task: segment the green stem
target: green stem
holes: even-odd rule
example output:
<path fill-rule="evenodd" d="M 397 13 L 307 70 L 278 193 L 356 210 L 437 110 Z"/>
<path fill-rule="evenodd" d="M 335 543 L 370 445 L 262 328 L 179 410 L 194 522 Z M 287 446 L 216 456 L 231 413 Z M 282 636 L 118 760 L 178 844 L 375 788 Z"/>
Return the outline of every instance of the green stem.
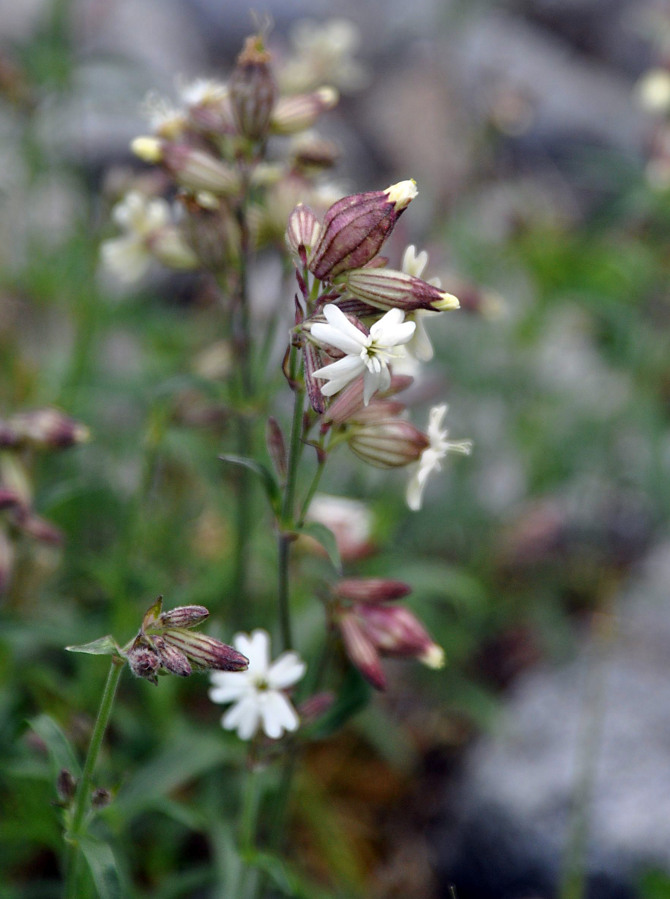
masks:
<path fill-rule="evenodd" d="M 295 525 L 294 512 L 298 465 L 302 449 L 303 411 L 304 407 L 304 389 L 299 387 L 295 390 L 293 415 L 286 480 L 284 490 L 278 539 L 278 594 L 280 631 L 283 650 L 289 650 L 293 645 L 290 611 L 290 586 L 289 582 L 290 546 L 294 538 L 293 529 Z"/>
<path fill-rule="evenodd" d="M 326 455 L 324 451 L 319 451 L 317 467 L 310 485 L 302 505 L 300 514 L 298 520 L 298 527 L 302 527 L 304 522 L 313 498 L 317 490 L 325 469 Z"/>
<path fill-rule="evenodd" d="M 78 784 L 74 801 L 71 823 L 65 834 L 67 846 L 65 862 L 65 899 L 76 899 L 80 894 L 78 887 L 80 854 L 79 849 L 79 842 L 83 834 L 86 815 L 89 807 L 93 773 L 111 713 L 120 676 L 125 663 L 121 658 L 113 657 L 88 750 L 82 775 Z"/>

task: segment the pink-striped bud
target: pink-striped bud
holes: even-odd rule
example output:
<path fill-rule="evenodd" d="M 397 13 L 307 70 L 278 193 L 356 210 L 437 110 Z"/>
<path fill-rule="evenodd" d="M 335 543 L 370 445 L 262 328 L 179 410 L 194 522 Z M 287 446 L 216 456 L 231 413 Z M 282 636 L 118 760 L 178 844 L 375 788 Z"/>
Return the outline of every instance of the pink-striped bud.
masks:
<path fill-rule="evenodd" d="M 416 658 L 431 668 L 439 668 L 444 666 L 444 652 L 432 639 L 423 626 L 409 609 L 402 606 L 362 605 L 357 606 L 357 612 L 362 629 L 367 639 L 382 654 L 391 656 Z"/>
<path fill-rule="evenodd" d="M 87 441 L 90 436 L 89 429 L 83 424 L 73 419 L 56 409 L 47 408 L 13 415 L 7 422 L 0 436 L 0 444 L 11 446 L 28 446 L 38 449 L 63 449 Z"/>
<path fill-rule="evenodd" d="M 396 580 L 372 577 L 374 578 L 349 578 L 338 581 L 334 586 L 332 590 L 334 596 L 341 599 L 345 599 L 355 603 L 377 603 L 390 601 L 405 597 L 411 592 L 411 587 L 405 583 Z"/>
<path fill-rule="evenodd" d="M 375 406 L 385 398 L 407 389 L 413 381 L 412 376 L 398 375 L 392 375 L 390 387 L 385 391 L 378 391 L 366 408 L 363 401 L 364 389 L 363 377 L 359 377 L 338 394 L 329 406 L 324 415 L 324 420 L 341 423 L 357 417 L 361 410 Z"/>
<path fill-rule="evenodd" d="M 421 279 L 397 270 L 373 267 L 365 267 L 347 271 L 338 277 L 337 283 L 344 285 L 353 296 L 369 305 L 382 310 L 397 308 L 410 312 L 418 309 L 442 311 L 459 308 L 459 302 L 457 298 Z"/>
<path fill-rule="evenodd" d="M 321 227 L 315 214 L 309 207 L 300 204 L 293 209 L 289 217 L 285 237 L 289 249 L 296 255 L 301 255 L 301 248 L 308 255 L 319 239 Z"/>
<path fill-rule="evenodd" d="M 322 113 L 331 109 L 337 105 L 339 98 L 338 92 L 333 87 L 323 87 L 313 92 L 279 98 L 270 121 L 270 129 L 272 133 L 282 135 L 295 134 L 312 127 Z"/>
<path fill-rule="evenodd" d="M 160 625 L 164 627 L 178 627 L 191 628 L 200 624 L 209 617 L 209 612 L 206 607 L 199 605 L 189 605 L 174 608 L 159 615 L 159 619 Z"/>
<path fill-rule="evenodd" d="M 353 426 L 347 436 L 348 444 L 353 453 L 364 461 L 376 467 L 385 468 L 402 467 L 417 461 L 429 444 L 428 438 L 411 423 L 401 419 L 395 418 Z"/>
<path fill-rule="evenodd" d="M 350 660 L 361 673 L 376 689 L 384 690 L 386 686 L 386 678 L 381 665 L 379 655 L 374 645 L 365 633 L 361 624 L 353 613 L 345 613 L 338 622 L 342 637 L 345 650 Z"/>
<path fill-rule="evenodd" d="M 244 47 L 237 60 L 229 82 L 230 101 L 240 134 L 252 140 L 260 140 L 266 137 L 277 96 L 277 87 L 270 66 L 270 53 L 263 48 L 262 38 L 258 35 L 252 35 L 246 39 Z"/>
<path fill-rule="evenodd" d="M 393 229 L 399 217 L 417 193 L 415 181 L 409 180 L 395 184 L 383 191 L 373 191 L 344 197 L 331 206 L 325 214 L 320 239 L 309 262 L 310 271 L 320 280 L 331 280 L 339 273 L 364 266 L 374 258 Z"/>
<path fill-rule="evenodd" d="M 175 179 L 179 185 L 193 192 L 206 191 L 216 194 L 231 196 L 239 192 L 241 188 L 240 176 L 232 167 L 203 151 L 185 144 L 174 143 L 151 137 L 138 137 L 131 144 L 131 150 L 142 160 L 151 164 L 162 164 Z"/>

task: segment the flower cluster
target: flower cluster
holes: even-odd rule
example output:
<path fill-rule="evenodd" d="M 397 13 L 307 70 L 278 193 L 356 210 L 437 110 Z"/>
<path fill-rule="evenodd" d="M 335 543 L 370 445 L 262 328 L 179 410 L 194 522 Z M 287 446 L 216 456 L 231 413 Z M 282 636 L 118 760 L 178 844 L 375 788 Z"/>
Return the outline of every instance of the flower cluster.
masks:
<path fill-rule="evenodd" d="M 15 566 L 15 547 L 18 536 L 26 536 L 46 546 L 58 546 L 61 542 L 61 533 L 55 525 L 38 515 L 33 508 L 33 489 L 30 466 L 31 456 L 34 452 L 63 450 L 85 442 L 89 437 L 88 427 L 54 408 L 44 408 L 28 412 L 18 413 L 0 421 L 0 595 L 7 589 Z"/>
<path fill-rule="evenodd" d="M 236 266 L 246 247 L 282 242 L 287 216 L 301 197 L 323 210 L 334 198 L 332 189 L 323 179 L 338 157 L 337 147 L 311 132 L 320 115 L 338 104 L 338 90 L 326 84 L 304 89 L 300 93 L 280 92 L 271 59 L 261 34 L 249 37 L 228 80 L 201 79 L 179 86 L 177 105 L 151 95 L 145 105 L 153 133 L 136 137 L 130 146 L 134 155 L 151 167 L 152 179 L 144 173 L 125 186 L 126 190 L 113 209 L 112 218 L 123 233 L 102 243 L 102 261 L 121 283 L 128 284 L 142 277 L 154 261 L 174 270 L 205 268 L 223 276 Z M 239 210 L 251 190 L 254 196 L 241 225 Z M 267 143 L 273 143 L 273 162 L 268 161 Z"/>
<path fill-rule="evenodd" d="M 444 652 L 432 639 L 423 626 L 408 608 L 395 604 L 395 600 L 402 598 L 410 593 L 410 587 L 402 582 L 379 578 L 353 578 L 340 580 L 332 589 L 333 603 L 333 616 L 340 630 L 346 652 L 352 662 L 375 688 L 384 690 L 387 682 L 381 663 L 381 656 L 415 658 L 432 668 L 442 667 L 444 663 Z"/>
<path fill-rule="evenodd" d="M 209 612 L 204 606 L 192 605 L 179 607 L 162 612 L 162 597 L 159 597 L 145 615 L 139 632 L 129 646 L 122 652 L 134 674 L 156 685 L 158 681 L 158 675 L 170 673 L 183 677 L 189 676 L 194 670 L 241 671 L 247 668 L 249 661 L 241 652 L 207 635 L 196 633 L 192 630 L 209 616 Z"/>
<path fill-rule="evenodd" d="M 342 197 L 327 210 L 321 221 L 309 207 L 300 203 L 290 215 L 285 238 L 294 256 L 301 299 L 296 316 L 294 342 L 302 348 L 306 386 L 313 409 L 322 416 L 322 430 L 332 431 L 332 445 L 344 440 L 358 457 L 379 468 L 413 466 L 407 502 L 412 510 L 420 507 L 426 481 L 450 449 L 468 453 L 469 443 L 450 443 L 440 425 L 446 407 L 433 410 L 428 434 L 424 434 L 407 419 L 406 406 L 393 397 L 412 380 L 393 373 L 393 366 L 401 367 L 409 352 L 415 352 L 417 360 L 428 360 L 433 352 L 425 330 L 425 318 L 459 307 L 458 299 L 442 289 L 439 280 L 425 281 L 421 276 L 428 261 L 427 252 L 417 254 L 413 245 L 406 249 L 401 270 L 390 269 L 379 253 L 398 220 L 418 191 L 411 179 L 385 189 Z"/>

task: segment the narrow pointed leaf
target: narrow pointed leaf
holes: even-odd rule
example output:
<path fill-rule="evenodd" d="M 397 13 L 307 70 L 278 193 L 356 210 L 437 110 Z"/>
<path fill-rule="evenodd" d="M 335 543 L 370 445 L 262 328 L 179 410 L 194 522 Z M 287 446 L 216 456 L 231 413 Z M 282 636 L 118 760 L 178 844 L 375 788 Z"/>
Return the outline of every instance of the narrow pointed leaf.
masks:
<path fill-rule="evenodd" d="M 335 536 L 331 530 L 320 522 L 308 522 L 296 530 L 298 533 L 303 534 L 317 541 L 325 550 L 333 566 L 338 573 L 342 574 L 342 563 Z"/>
<path fill-rule="evenodd" d="M 96 888 L 97 894 L 100 899 L 121 899 L 128 894 L 123 887 L 119 870 L 111 848 L 107 843 L 88 837 L 80 839 L 80 847 L 88 865 Z"/>
<path fill-rule="evenodd" d="M 65 647 L 67 651 L 101 655 L 120 655 L 121 653 L 119 646 L 111 635 L 106 635 L 89 643 L 69 646 Z"/>
<path fill-rule="evenodd" d="M 258 476 L 261 481 L 273 511 L 278 514 L 281 504 L 281 496 L 278 484 L 270 470 L 262 464 L 250 458 L 226 454 L 219 457 L 221 461 L 247 468 Z"/>

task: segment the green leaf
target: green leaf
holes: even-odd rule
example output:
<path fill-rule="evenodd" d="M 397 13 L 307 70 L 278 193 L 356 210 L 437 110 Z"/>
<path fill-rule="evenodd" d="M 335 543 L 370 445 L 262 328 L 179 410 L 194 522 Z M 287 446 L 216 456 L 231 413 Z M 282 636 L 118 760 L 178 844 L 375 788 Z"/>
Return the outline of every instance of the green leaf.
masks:
<path fill-rule="evenodd" d="M 29 726 L 45 742 L 52 764 L 54 781 L 62 769 L 67 769 L 77 780 L 80 775 L 80 766 L 73 748 L 69 740 L 61 728 L 50 716 L 43 714 L 29 721 Z"/>
<path fill-rule="evenodd" d="M 272 472 L 264 465 L 250 458 L 226 454 L 219 456 L 220 460 L 249 469 L 259 477 L 262 483 L 271 506 L 277 516 L 281 507 L 281 495 L 279 487 Z"/>
<path fill-rule="evenodd" d="M 73 645 L 65 647 L 67 651 L 101 655 L 120 655 L 121 651 L 117 643 L 111 635 L 107 635 L 85 644 Z"/>
<path fill-rule="evenodd" d="M 80 848 L 88 864 L 96 889 L 99 899 L 120 899 L 127 894 L 122 885 L 122 880 L 112 849 L 107 843 L 88 837 L 84 837 L 79 841 Z"/>
<path fill-rule="evenodd" d="M 333 899 L 332 893 L 303 878 L 279 856 L 269 852 L 254 851 L 244 855 L 244 859 L 246 863 L 264 872 L 280 892 L 291 899 Z"/>
<path fill-rule="evenodd" d="M 333 566 L 340 575 L 342 572 L 342 562 L 334 533 L 326 526 L 319 522 L 308 522 L 296 530 L 296 532 L 312 538 L 318 542 L 326 551 Z"/>
<path fill-rule="evenodd" d="M 191 729 L 186 733 L 176 735 L 169 740 L 164 751 L 152 757 L 150 762 L 136 772 L 118 793 L 113 806 L 114 813 L 125 817 L 151 805 L 157 800 L 162 799 L 174 790 L 212 768 L 237 758 L 235 750 L 221 737 Z"/>

